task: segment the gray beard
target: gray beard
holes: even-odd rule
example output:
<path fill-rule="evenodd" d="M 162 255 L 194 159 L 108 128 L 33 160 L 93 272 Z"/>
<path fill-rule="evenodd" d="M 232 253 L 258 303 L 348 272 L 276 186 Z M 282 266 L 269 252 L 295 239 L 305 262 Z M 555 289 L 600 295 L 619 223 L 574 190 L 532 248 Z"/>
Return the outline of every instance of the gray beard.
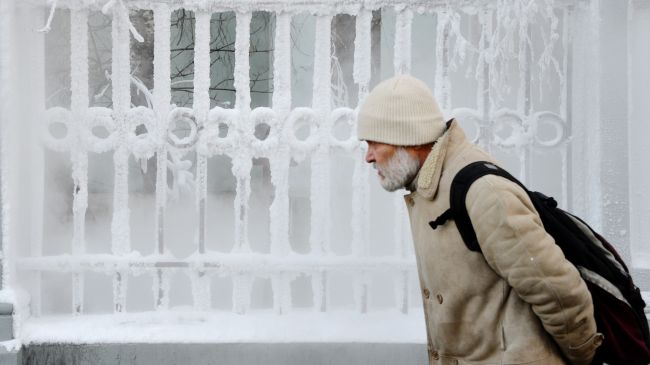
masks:
<path fill-rule="evenodd" d="M 373 167 L 383 175 L 383 180 L 380 176 L 380 183 L 385 190 L 392 192 L 405 187 L 415 178 L 419 170 L 419 160 L 410 156 L 403 147 L 399 147 L 393 156 L 388 160 L 384 166 L 381 166 L 374 163 Z"/>

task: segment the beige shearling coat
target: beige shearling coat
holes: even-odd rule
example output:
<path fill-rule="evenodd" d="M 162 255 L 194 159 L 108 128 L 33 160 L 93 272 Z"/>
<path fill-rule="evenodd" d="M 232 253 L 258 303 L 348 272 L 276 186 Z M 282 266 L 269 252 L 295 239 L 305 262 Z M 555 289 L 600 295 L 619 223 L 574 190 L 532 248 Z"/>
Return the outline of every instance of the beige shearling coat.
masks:
<path fill-rule="evenodd" d="M 602 342 L 602 335 L 597 333 L 590 294 L 575 267 L 566 261 L 561 251 L 543 228 L 541 221 L 524 190 L 506 179 L 496 176 L 485 176 L 476 181 L 469 190 L 466 203 L 483 254 L 470 251 L 465 245 L 452 219 L 434 231 L 428 224 L 449 208 L 449 195 L 452 179 L 461 168 L 472 162 L 482 160 L 495 162 L 489 155 L 468 140 L 457 122 L 452 121 L 448 129 L 433 147 L 411 187 L 412 192 L 405 196 L 411 224 L 425 313 L 430 364 L 518 364 L 541 365 L 589 364 L 597 348 Z"/>

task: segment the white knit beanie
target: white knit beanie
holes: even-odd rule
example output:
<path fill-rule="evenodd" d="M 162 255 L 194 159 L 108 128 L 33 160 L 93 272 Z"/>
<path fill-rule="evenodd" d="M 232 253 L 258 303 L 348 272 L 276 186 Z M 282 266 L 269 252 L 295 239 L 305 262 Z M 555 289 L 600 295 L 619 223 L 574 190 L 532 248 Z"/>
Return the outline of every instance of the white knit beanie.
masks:
<path fill-rule="evenodd" d="M 433 142 L 442 135 L 445 129 L 445 122 L 437 102 L 429 89 L 424 82 L 410 75 L 397 75 L 378 84 L 368 95 L 359 111 L 357 136 L 361 140 L 367 140 L 399 146 L 410 146 L 421 145 Z"/>

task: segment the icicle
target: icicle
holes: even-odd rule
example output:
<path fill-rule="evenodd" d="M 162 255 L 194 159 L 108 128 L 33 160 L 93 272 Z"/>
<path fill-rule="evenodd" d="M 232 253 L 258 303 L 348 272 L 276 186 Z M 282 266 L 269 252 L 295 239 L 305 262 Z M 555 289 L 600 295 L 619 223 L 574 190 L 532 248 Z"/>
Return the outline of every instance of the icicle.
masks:
<path fill-rule="evenodd" d="M 128 28 L 130 32 L 137 41 L 141 43 L 144 41 L 143 37 L 139 34 L 133 25 L 129 18 L 128 11 L 122 0 L 109 0 L 102 8 L 101 12 L 107 16 L 112 9 L 114 15 L 117 12 L 126 14 L 126 23 L 128 24 Z M 112 20 L 115 22 L 115 19 Z"/>
<path fill-rule="evenodd" d="M 51 4 L 49 15 L 46 23 L 45 26 L 37 30 L 38 32 L 47 33 L 51 30 L 51 25 L 57 6 L 57 1 L 59 0 L 49 0 L 48 2 L 52 3 Z"/>
<path fill-rule="evenodd" d="M 408 8 L 405 8 L 397 13 L 396 22 L 394 49 L 394 70 L 396 74 L 409 74 L 411 67 L 411 29 L 413 16 L 413 12 Z"/>

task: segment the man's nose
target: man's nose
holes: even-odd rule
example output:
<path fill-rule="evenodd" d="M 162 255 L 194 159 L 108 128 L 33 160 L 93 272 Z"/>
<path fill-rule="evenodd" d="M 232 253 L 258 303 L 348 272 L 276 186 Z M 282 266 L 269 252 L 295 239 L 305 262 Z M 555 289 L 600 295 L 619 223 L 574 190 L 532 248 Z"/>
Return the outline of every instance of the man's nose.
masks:
<path fill-rule="evenodd" d="M 371 163 L 375 162 L 375 159 L 374 154 L 372 148 L 369 147 L 367 151 L 365 156 L 365 160 L 367 163 Z"/>

